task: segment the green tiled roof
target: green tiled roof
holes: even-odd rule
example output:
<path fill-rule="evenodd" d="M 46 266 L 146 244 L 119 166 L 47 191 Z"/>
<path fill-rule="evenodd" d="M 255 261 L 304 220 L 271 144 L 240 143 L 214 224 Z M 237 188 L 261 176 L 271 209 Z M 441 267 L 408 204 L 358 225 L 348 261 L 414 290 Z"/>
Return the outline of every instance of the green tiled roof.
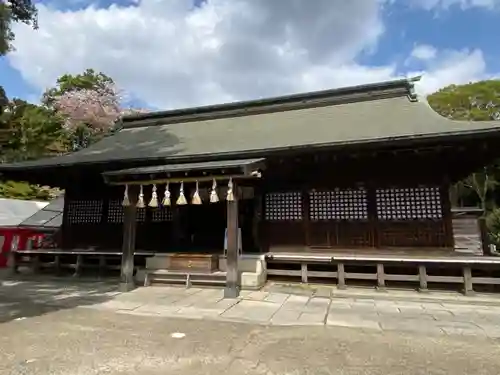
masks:
<path fill-rule="evenodd" d="M 500 121 L 482 122 L 452 121 L 435 113 L 426 102 L 414 99 L 412 83 L 409 79 L 389 82 L 248 102 L 155 113 L 126 118 L 123 129 L 86 149 L 70 154 L 52 158 L 9 165 L 0 165 L 0 171 L 83 164 L 104 163 L 112 161 L 159 160 L 168 163 L 188 161 L 193 158 L 211 160 L 223 158 L 259 157 L 273 151 L 343 145 L 450 136 L 486 132 L 500 132 Z"/>

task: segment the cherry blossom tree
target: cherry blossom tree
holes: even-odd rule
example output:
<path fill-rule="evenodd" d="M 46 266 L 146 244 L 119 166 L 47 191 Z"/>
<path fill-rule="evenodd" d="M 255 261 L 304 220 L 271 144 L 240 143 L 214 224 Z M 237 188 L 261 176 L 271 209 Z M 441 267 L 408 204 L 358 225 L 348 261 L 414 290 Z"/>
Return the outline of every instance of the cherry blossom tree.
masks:
<path fill-rule="evenodd" d="M 116 89 L 113 84 L 108 84 L 104 87 L 98 87 L 90 89 L 76 89 L 64 92 L 63 94 L 54 98 L 53 107 L 61 114 L 66 117 L 65 126 L 67 130 L 72 131 L 80 126 L 85 125 L 93 133 L 104 133 L 111 129 L 119 118 L 121 113 L 120 101 L 120 97 Z"/>
<path fill-rule="evenodd" d="M 56 86 L 45 93 L 42 102 L 53 109 L 65 119 L 64 127 L 68 134 L 69 146 L 72 151 L 84 148 L 102 137 L 113 133 L 119 125 L 121 116 L 145 112 L 141 109 L 128 108 L 124 109 L 122 105 L 126 98 L 125 92 L 118 89 L 113 80 L 103 73 L 98 73 L 91 69 L 87 69 L 84 73 L 76 75 L 66 74 L 59 78 Z"/>

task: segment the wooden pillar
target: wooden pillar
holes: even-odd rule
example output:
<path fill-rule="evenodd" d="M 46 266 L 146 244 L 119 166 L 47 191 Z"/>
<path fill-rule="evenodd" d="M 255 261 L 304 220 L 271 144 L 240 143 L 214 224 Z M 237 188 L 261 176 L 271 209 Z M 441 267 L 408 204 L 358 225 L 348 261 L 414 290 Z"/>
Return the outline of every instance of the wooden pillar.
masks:
<path fill-rule="evenodd" d="M 171 237 L 172 241 L 172 247 L 176 250 L 174 251 L 179 251 L 181 247 L 181 230 L 183 230 L 180 220 L 180 207 L 176 205 L 175 205 L 170 206 L 170 207 L 172 211 L 172 233 Z"/>
<path fill-rule="evenodd" d="M 448 182 L 440 188 L 442 211 L 443 217 L 442 219 L 443 223 L 443 227 L 445 235 L 443 246 L 454 250 L 455 248 L 453 228 L 453 216 L 451 211 L 450 188 Z"/>
<path fill-rule="evenodd" d="M 482 253 L 485 256 L 492 256 L 491 250 L 489 244 L 490 246 L 490 243 L 488 233 L 488 229 L 486 224 L 486 220 L 484 215 L 481 215 L 478 219 L 478 227 L 479 225 L 481 243 Z"/>
<path fill-rule="evenodd" d="M 134 256 L 136 240 L 136 223 L 137 209 L 136 207 L 138 191 L 129 187 L 129 194 L 130 206 L 124 207 L 123 235 L 122 250 L 121 275 L 120 280 L 120 292 L 127 292 L 135 289 L 134 272 Z"/>
<path fill-rule="evenodd" d="M 224 298 L 237 298 L 239 295 L 239 286 L 238 256 L 239 251 L 238 246 L 239 241 L 238 238 L 238 200 L 236 184 L 233 183 L 234 201 L 227 201 L 227 235 L 226 270 L 226 286 L 224 292 Z"/>

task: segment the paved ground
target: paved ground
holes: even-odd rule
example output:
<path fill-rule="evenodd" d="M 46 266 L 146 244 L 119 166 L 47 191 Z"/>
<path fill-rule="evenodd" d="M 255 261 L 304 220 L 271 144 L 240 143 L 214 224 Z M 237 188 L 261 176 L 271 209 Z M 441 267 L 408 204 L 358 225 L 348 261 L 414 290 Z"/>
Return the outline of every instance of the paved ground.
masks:
<path fill-rule="evenodd" d="M 213 374 L 222 375 L 255 374 L 278 375 L 302 374 L 371 375 L 419 375 L 452 374 L 497 375 L 500 367 L 500 348 L 496 340 L 465 336 L 438 336 L 390 331 L 376 331 L 329 326 L 287 327 L 202 320 L 175 319 L 158 316 L 141 316 L 117 313 L 113 311 L 69 307 L 65 309 L 54 310 L 24 319 L 11 320 L 0 324 L 0 373 L 12 375 L 128 375 Z"/>
<path fill-rule="evenodd" d="M 243 291 L 240 298 L 232 300 L 223 299 L 222 290 L 174 287 L 158 287 L 140 288 L 128 293 L 118 293 L 114 284 L 104 283 L 71 283 L 59 281 L 31 282 L 6 281 L 0 291 L 0 323 L 63 309 L 79 309 L 103 311 L 125 315 L 197 319 L 258 324 L 274 326 L 318 326 L 349 327 L 375 331 L 403 331 L 439 335 L 457 335 L 496 339 L 500 337 L 500 298 L 485 296 L 466 297 L 455 294 L 424 294 L 405 292 L 382 292 L 351 290 L 340 296 L 335 289 L 289 288 L 270 286 L 267 291 Z"/>

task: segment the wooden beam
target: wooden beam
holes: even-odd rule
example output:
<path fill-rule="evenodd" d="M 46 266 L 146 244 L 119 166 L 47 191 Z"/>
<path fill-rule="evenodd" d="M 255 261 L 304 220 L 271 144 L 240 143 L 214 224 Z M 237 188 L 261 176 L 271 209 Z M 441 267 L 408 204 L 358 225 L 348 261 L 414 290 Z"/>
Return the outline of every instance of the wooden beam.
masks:
<path fill-rule="evenodd" d="M 136 228 L 137 224 L 136 222 L 137 210 L 136 206 L 137 200 L 137 194 L 130 194 L 130 205 L 124 208 L 123 236 L 122 249 L 121 275 L 120 280 L 120 292 L 127 292 L 135 289 L 134 272 L 134 256 L 136 240 Z"/>
<path fill-rule="evenodd" d="M 238 228 L 239 227 L 238 220 L 238 204 L 237 187 L 233 180 L 234 201 L 227 201 L 227 235 L 226 280 L 226 286 L 224 290 L 224 298 L 237 298 L 239 294 L 240 285 L 238 265 L 239 242 L 238 237 L 239 233 Z"/>
<path fill-rule="evenodd" d="M 252 175 L 223 175 L 203 176 L 197 177 L 173 178 L 153 179 L 149 180 L 131 181 L 119 181 L 117 182 L 109 181 L 109 177 L 105 176 L 105 180 L 108 185 L 146 185 L 159 184 L 174 183 L 178 183 L 203 182 L 217 180 L 242 179 L 249 179 L 258 178 L 262 176 L 256 173 Z"/>

